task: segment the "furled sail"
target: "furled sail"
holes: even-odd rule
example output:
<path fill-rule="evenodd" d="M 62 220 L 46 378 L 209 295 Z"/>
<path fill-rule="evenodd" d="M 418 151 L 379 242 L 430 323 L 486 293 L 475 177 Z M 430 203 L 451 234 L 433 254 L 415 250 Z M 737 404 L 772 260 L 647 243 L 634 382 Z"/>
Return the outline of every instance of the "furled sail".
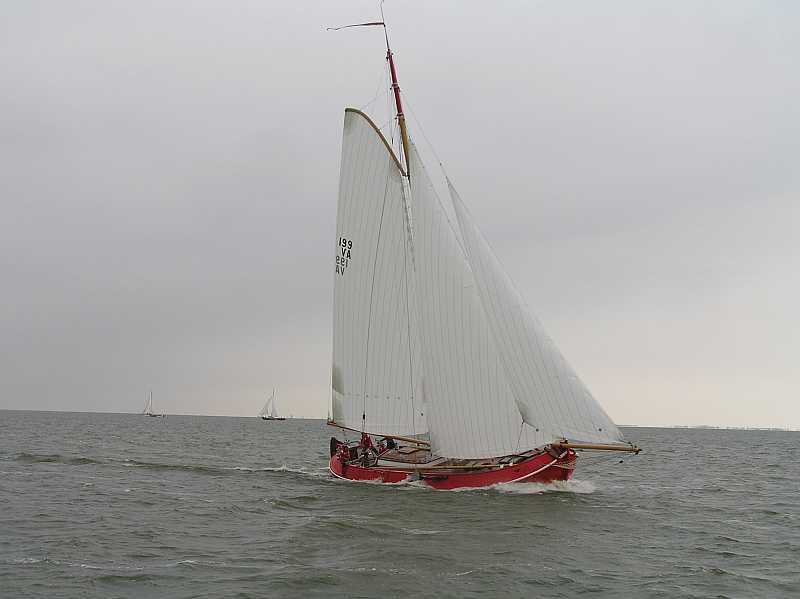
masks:
<path fill-rule="evenodd" d="M 386 141 L 366 115 L 348 108 L 345 112 L 335 246 L 335 261 L 330 265 L 335 272 L 334 297 L 332 391 L 331 415 L 334 422 L 342 426 L 379 434 L 417 435 L 427 432 L 422 401 L 421 368 L 415 355 L 418 351 L 410 297 L 409 231 L 403 185 L 403 171 Z"/>
<path fill-rule="evenodd" d="M 477 291 L 514 399 L 524 422 L 541 434 L 544 441 L 566 438 L 573 441 L 604 442 L 618 442 L 623 439 L 620 432 L 564 358 L 538 320 L 527 308 L 524 301 L 470 217 L 457 192 L 448 180 L 449 190 L 457 218 L 466 255 L 477 286 Z"/>
<path fill-rule="evenodd" d="M 410 150 L 411 191 L 411 208 L 413 231 L 414 275 L 422 353 L 425 371 L 425 391 L 428 398 L 427 414 L 432 450 L 437 455 L 455 458 L 481 458 L 506 455 L 536 447 L 542 437 L 522 422 L 483 309 L 476 285 L 453 224 L 449 220 L 413 143 Z"/>

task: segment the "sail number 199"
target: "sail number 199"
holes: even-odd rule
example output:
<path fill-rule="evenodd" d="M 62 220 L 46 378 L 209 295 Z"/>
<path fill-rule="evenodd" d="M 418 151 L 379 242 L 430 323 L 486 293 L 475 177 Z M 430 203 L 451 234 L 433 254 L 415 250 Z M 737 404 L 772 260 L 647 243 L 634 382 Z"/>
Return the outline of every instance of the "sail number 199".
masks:
<path fill-rule="evenodd" d="M 345 271 L 349 265 L 350 260 L 352 256 L 353 243 L 352 239 L 348 239 L 345 237 L 339 237 L 336 258 L 336 274 L 343 276 Z"/>

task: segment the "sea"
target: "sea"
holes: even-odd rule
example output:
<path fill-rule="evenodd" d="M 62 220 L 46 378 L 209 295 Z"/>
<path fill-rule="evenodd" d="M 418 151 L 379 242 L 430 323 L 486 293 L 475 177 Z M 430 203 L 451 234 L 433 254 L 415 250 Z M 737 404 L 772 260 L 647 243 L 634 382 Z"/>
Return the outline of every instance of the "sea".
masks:
<path fill-rule="evenodd" d="M 330 436 L 342 434 L 319 420 L 262 421 L 256 418 L 173 416 L 158 418 L 120 414 L 0 411 L 0 598 L 260 598 L 264 597 L 337 598 L 451 597 L 456 598 L 800 598 L 800 432 L 625 427 L 624 435 L 644 448 L 639 456 L 582 453 L 573 481 L 552 485 L 516 484 L 461 491 L 435 491 L 416 483 L 389 485 L 340 481 L 326 472 Z"/>

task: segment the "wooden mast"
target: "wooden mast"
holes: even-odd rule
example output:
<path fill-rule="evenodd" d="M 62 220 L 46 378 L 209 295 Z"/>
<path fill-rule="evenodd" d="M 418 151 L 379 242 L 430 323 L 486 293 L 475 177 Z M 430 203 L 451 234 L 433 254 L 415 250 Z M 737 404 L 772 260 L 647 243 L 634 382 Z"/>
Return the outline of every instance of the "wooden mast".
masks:
<path fill-rule="evenodd" d="M 400 89 L 397 78 L 393 55 L 389 45 L 388 34 L 384 23 L 384 30 L 387 48 L 387 60 L 389 64 L 390 73 L 392 81 L 392 88 L 395 100 L 398 124 L 400 129 L 403 154 L 405 162 L 406 175 L 410 180 L 409 144 L 406 121 L 405 120 L 400 93 Z"/>

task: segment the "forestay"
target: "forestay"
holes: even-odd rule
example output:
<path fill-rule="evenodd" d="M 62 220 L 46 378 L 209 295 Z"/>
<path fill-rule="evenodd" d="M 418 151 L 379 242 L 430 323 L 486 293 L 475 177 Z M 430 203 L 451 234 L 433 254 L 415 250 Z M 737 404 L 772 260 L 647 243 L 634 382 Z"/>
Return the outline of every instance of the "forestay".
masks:
<path fill-rule="evenodd" d="M 538 320 L 527 308 L 524 301 L 470 217 L 457 192 L 448 180 L 449 190 L 457 218 L 466 255 L 477 286 L 478 294 L 516 404 L 525 422 L 539 432 L 546 442 L 562 438 L 575 441 L 604 442 L 620 442 L 623 436 L 564 358 Z"/>
<path fill-rule="evenodd" d="M 408 300 L 411 288 L 407 288 L 410 268 L 407 214 L 405 210 L 402 170 L 390 148 L 373 123 L 361 112 L 349 109 L 345 113 L 337 219 L 335 259 L 331 266 L 335 273 L 334 296 L 332 393 L 331 416 L 336 423 L 346 427 L 380 434 L 417 435 L 427 432 L 421 393 L 421 368 L 415 355 L 418 351 L 410 315 L 412 308 Z"/>

